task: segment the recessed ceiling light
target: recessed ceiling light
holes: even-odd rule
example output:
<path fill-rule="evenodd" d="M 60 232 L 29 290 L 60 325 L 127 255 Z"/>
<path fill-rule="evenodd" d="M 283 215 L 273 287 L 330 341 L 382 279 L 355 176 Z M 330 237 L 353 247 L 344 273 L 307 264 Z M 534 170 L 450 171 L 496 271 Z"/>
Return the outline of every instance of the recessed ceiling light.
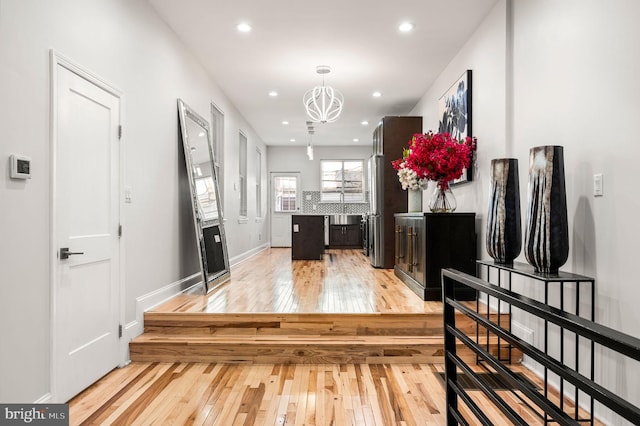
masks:
<path fill-rule="evenodd" d="M 400 24 L 398 28 L 400 32 L 409 32 L 414 29 L 414 25 L 412 23 L 408 22 L 404 22 Z"/>
<path fill-rule="evenodd" d="M 359 139 L 358 138 L 354 138 L 353 141 L 354 142 L 359 142 Z"/>
<path fill-rule="evenodd" d="M 291 137 L 290 142 L 294 142 L 297 140 L 293 138 L 292 139 Z"/>
<path fill-rule="evenodd" d="M 252 28 L 248 23 L 241 23 L 236 26 L 236 27 L 238 31 L 243 32 L 249 32 L 253 29 Z"/>
<path fill-rule="evenodd" d="M 365 126 L 369 124 L 369 122 L 365 120 L 360 123 Z"/>
<path fill-rule="evenodd" d="M 372 96 L 376 98 L 378 98 L 382 96 L 382 93 L 378 91 L 376 91 L 372 93 Z"/>
<path fill-rule="evenodd" d="M 289 122 L 285 120 L 283 121 L 282 122 L 283 125 L 288 125 L 289 123 Z"/>
<path fill-rule="evenodd" d="M 278 96 L 278 92 L 274 91 L 270 91 L 269 94 L 270 97 L 276 97 Z"/>

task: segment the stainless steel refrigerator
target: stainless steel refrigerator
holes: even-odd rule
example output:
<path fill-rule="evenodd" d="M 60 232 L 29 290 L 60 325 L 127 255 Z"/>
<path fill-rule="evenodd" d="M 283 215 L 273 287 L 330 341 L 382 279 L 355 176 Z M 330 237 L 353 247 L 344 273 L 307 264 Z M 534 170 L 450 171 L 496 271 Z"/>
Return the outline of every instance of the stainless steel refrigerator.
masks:
<path fill-rule="evenodd" d="M 373 136 L 373 155 L 368 162 L 368 179 L 370 187 L 369 196 L 370 209 L 369 220 L 369 256 L 371 264 L 375 267 L 390 269 L 394 268 L 395 260 L 395 218 L 393 214 L 407 212 L 407 191 L 403 191 L 396 172 L 392 166 L 391 161 L 402 157 L 403 149 L 407 147 L 413 135 L 422 131 L 422 117 L 405 117 L 387 116 L 382 119 L 374 131 Z"/>
<path fill-rule="evenodd" d="M 382 192 L 384 185 L 384 175 L 380 172 L 383 168 L 384 164 L 384 155 L 372 155 L 368 161 L 367 174 L 369 185 L 369 210 L 368 224 L 369 230 L 368 234 L 369 254 L 370 264 L 375 267 L 383 267 L 384 261 L 384 244 L 383 221 L 384 204 L 383 203 L 384 197 Z"/>

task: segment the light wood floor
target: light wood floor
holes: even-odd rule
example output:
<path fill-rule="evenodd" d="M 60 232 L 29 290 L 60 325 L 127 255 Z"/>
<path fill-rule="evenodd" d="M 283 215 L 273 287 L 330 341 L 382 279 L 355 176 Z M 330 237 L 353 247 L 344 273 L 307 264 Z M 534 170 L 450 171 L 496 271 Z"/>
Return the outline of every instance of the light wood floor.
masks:
<path fill-rule="evenodd" d="M 115 370 L 70 401 L 70 423 L 104 425 L 157 424 L 176 425 L 197 424 L 232 425 L 445 425 L 445 396 L 441 375 L 443 365 L 418 363 L 404 364 L 246 364 L 181 362 L 135 362 L 126 367 Z M 270 249 L 233 268 L 231 281 L 209 295 L 185 295 L 173 299 L 155 309 L 156 315 L 163 313 L 200 313 L 317 313 L 382 313 L 387 314 L 426 313 L 429 317 L 443 310 L 440 302 L 423 302 L 389 271 L 372 269 L 366 258 L 357 250 L 329 251 L 323 261 L 291 261 L 289 249 Z M 509 423 L 477 392 L 471 392 L 495 424 Z M 506 396 L 510 405 L 518 410 L 530 424 L 542 424 L 539 418 L 527 411 L 522 401 L 512 396 Z M 540 383 L 535 377 L 528 376 L 532 381 Z M 565 401 L 565 407 L 570 408 L 572 403 Z"/>
<path fill-rule="evenodd" d="M 442 312 L 442 304 L 438 302 L 424 302 L 394 275 L 393 269 L 374 269 L 360 250 L 327 250 L 322 261 L 292 261 L 290 248 L 270 248 L 231 269 L 231 280 L 207 296 L 192 294 L 180 296 L 152 310 L 160 312 L 237 313 L 241 312 L 270 313 L 437 313 Z"/>
<path fill-rule="evenodd" d="M 138 362 L 114 371 L 70 402 L 70 424 L 75 425 L 262 425 L 357 425 L 389 426 L 394 425 L 446 425 L 445 408 L 445 395 L 441 365 L 418 364 L 370 365 L 365 364 L 263 365 L 190 363 L 148 363 Z M 543 424 L 542 419 L 530 411 L 521 399 L 508 391 L 500 390 L 499 394 L 531 425 Z M 510 424 L 479 391 L 470 390 L 469 394 L 496 426 Z M 536 385 L 541 386 L 541 382 L 522 367 L 516 367 Z M 473 419 L 461 401 L 460 406 L 467 419 Z M 573 409 L 572 402 L 565 400 L 565 407 L 568 413 Z M 552 392 L 550 399 L 557 400 L 558 394 Z M 472 420 L 469 424 L 481 424 Z"/>

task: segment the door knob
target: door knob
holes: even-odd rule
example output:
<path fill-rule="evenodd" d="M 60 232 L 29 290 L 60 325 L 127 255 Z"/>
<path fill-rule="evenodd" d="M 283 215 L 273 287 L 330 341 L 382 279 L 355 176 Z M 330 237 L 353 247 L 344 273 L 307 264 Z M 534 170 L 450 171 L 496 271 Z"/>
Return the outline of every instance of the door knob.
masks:
<path fill-rule="evenodd" d="M 69 248 L 60 248 L 59 257 L 62 260 L 67 259 L 72 255 L 81 255 L 85 253 L 83 252 L 71 252 L 70 253 Z"/>

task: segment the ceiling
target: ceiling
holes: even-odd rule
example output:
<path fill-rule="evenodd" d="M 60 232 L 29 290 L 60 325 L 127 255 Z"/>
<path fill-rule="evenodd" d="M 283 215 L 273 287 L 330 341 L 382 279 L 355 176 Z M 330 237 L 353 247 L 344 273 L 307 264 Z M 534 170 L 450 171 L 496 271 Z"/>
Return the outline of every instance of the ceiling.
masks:
<path fill-rule="evenodd" d="M 316 73 L 316 65 L 329 65 L 333 71 L 325 77 L 325 83 L 342 92 L 345 106 L 339 119 L 332 123 L 315 123 L 315 133 L 311 140 L 314 145 L 370 145 L 373 128 L 384 115 L 407 115 L 440 73 L 464 44 L 497 0 L 327 0 L 320 2 L 305 0 L 147 0 L 202 64 L 240 112 L 267 145 L 306 145 L 309 141 L 302 98 L 306 91 L 322 83 L 322 77 Z M 406 21 L 413 23 L 415 28 L 409 33 L 401 33 L 397 26 Z M 253 30 L 244 34 L 235 28 L 242 22 L 250 24 Z M 383 95 L 377 99 L 371 96 L 375 90 Z M 269 91 L 278 91 L 278 97 L 269 97 Z"/>

